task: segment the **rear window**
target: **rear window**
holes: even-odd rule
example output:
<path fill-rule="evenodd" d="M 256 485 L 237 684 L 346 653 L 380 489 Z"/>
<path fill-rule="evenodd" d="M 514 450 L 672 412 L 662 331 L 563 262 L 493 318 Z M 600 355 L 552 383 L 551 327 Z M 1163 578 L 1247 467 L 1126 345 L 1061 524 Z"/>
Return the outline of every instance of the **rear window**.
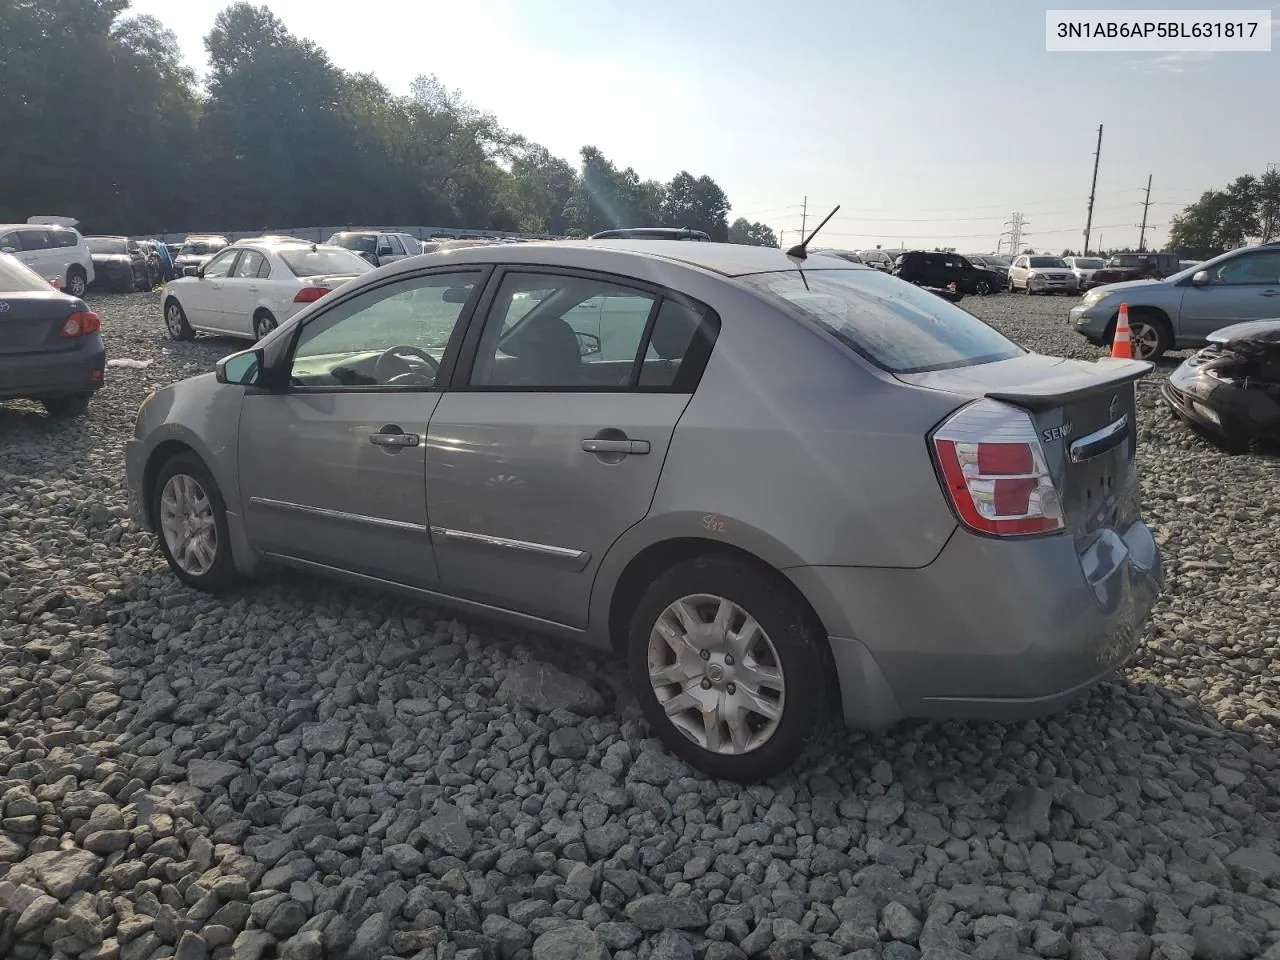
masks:
<path fill-rule="evenodd" d="M 891 373 L 906 374 L 974 365 L 1017 357 L 1026 352 L 976 317 L 932 293 L 881 272 L 846 270 L 806 270 L 803 277 L 797 272 L 762 273 L 741 278 L 742 282 L 788 312 L 813 322 L 871 362 Z"/>
<path fill-rule="evenodd" d="M 0 294 L 7 292 L 45 291 L 52 289 L 50 284 L 11 255 L 5 254 L 0 254 Z"/>
<path fill-rule="evenodd" d="M 371 265 L 361 257 L 342 249 L 302 247 L 298 249 L 277 250 L 278 255 L 296 276 L 302 278 L 336 275 L 358 275 L 373 269 Z"/>
<path fill-rule="evenodd" d="M 180 250 L 180 255 L 186 255 L 205 256 L 216 252 L 224 248 L 227 245 L 218 241 L 195 241 L 184 243 Z"/>
<path fill-rule="evenodd" d="M 103 255 L 126 254 L 126 241 L 121 238 L 111 238 L 91 237 L 86 239 L 86 246 L 91 253 Z"/>
<path fill-rule="evenodd" d="M 377 246 L 377 239 L 375 235 L 348 234 L 336 234 L 327 241 L 327 245 L 334 245 L 358 252 L 375 253 Z"/>

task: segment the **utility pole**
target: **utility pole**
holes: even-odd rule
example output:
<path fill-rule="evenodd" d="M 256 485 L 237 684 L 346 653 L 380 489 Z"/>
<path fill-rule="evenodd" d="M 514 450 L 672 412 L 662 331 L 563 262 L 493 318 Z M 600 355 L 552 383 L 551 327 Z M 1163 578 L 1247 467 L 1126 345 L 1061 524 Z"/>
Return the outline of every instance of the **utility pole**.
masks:
<path fill-rule="evenodd" d="M 1012 256 L 1016 256 L 1020 254 L 1024 228 L 1028 225 L 1021 212 L 1013 212 L 1010 221 L 1006 221 L 1006 225 L 1010 228 L 1005 232 L 1009 234 L 1010 245 L 1009 249 Z"/>
<path fill-rule="evenodd" d="M 1146 189 L 1146 194 L 1143 206 L 1144 208 L 1142 222 L 1140 229 L 1139 252 L 1145 252 L 1145 232 L 1147 224 L 1148 210 L 1150 203 L 1150 195 L 1152 180 L 1152 175 L 1149 174 L 1148 183 Z"/>
<path fill-rule="evenodd" d="M 1103 130 L 1103 125 L 1099 124 L 1097 146 L 1094 155 L 1095 160 L 1093 171 L 1091 190 L 1088 202 L 1086 226 L 1084 232 L 1084 255 L 1088 256 L 1091 225 L 1096 193 L 1096 184 Z"/>
<path fill-rule="evenodd" d="M 807 194 L 804 198 L 802 208 L 802 216 L 801 239 L 802 243 L 806 235 L 805 231 L 806 227 L 807 213 Z"/>

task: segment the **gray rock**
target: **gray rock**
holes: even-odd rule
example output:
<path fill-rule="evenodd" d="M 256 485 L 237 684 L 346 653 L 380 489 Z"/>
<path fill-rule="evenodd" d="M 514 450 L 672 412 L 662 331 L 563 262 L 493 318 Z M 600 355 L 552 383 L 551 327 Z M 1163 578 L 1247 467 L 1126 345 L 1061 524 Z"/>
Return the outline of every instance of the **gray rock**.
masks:
<path fill-rule="evenodd" d="M 406 842 L 387 846 L 383 851 L 393 867 L 407 876 L 414 876 L 421 872 L 426 862 L 426 858 L 414 847 Z"/>
<path fill-rule="evenodd" d="M 43 928 L 58 912 L 60 905 L 57 899 L 46 894 L 42 894 L 35 897 L 25 908 L 18 917 L 13 931 L 20 936 L 38 928 Z"/>
<path fill-rule="evenodd" d="M 262 960 L 275 941 L 270 934 L 262 930 L 246 930 L 237 935 L 231 947 L 230 960 Z"/>
<path fill-rule="evenodd" d="M 207 941 L 197 933 L 191 930 L 187 930 L 182 933 L 174 953 L 174 960 L 206 960 L 209 953 L 209 947 Z"/>
<path fill-rule="evenodd" d="M 86 850 L 72 848 L 35 853 L 12 867 L 7 878 L 16 884 L 32 880 L 59 900 L 66 900 L 72 893 L 89 888 L 95 880 L 101 862 L 97 856 Z"/>
<path fill-rule="evenodd" d="M 336 754 L 345 747 L 349 734 L 349 725 L 338 721 L 327 721 L 325 722 L 304 724 L 301 729 L 301 746 L 307 753 L 317 753 Z"/>
<path fill-rule="evenodd" d="M 210 789 L 217 786 L 225 786 L 235 777 L 243 773 L 243 768 L 237 764 L 221 760 L 200 758 L 190 761 L 187 766 L 187 776 L 192 785 L 201 789 Z"/>
<path fill-rule="evenodd" d="M 672 930 L 666 930 L 656 936 L 652 941 L 652 951 L 650 955 L 651 960 L 694 960 L 695 954 L 693 947 L 683 935 Z"/>
<path fill-rule="evenodd" d="M 442 804 L 438 812 L 424 821 L 419 828 L 422 835 L 428 842 L 452 856 L 463 857 L 469 854 L 473 847 L 473 836 L 461 810 L 451 804 Z"/>
<path fill-rule="evenodd" d="M 380 955 L 379 951 L 387 944 L 391 930 L 389 920 L 385 914 L 379 912 L 371 915 L 363 921 L 357 929 L 350 947 L 350 954 L 353 960 L 376 960 Z"/>
<path fill-rule="evenodd" d="M 282 960 L 322 960 L 324 952 L 324 945 L 321 931 L 312 929 L 299 932 L 281 945 L 280 956 Z"/>
<path fill-rule="evenodd" d="M 548 749 L 551 757 L 566 758 L 577 760 L 584 758 L 587 754 L 587 745 L 580 729 L 572 726 L 554 729 L 549 736 Z"/>
<path fill-rule="evenodd" d="M 679 898 L 656 893 L 642 896 L 627 904 L 625 911 L 628 919 L 643 931 L 657 931 L 667 929 L 692 929 L 705 927 L 708 922 L 706 910 L 698 901 L 686 898 Z"/>
<path fill-rule="evenodd" d="M 611 960 L 610 952 L 591 929 L 586 924 L 576 921 L 571 921 L 546 931 L 537 936 L 532 947 L 532 960 Z"/>
<path fill-rule="evenodd" d="M 891 901 L 883 909 L 881 916 L 881 921 L 890 937 L 895 940 L 911 943 L 916 943 L 920 935 L 923 925 L 906 907 L 899 903 Z"/>
<path fill-rule="evenodd" d="M 498 914 L 491 914 L 484 918 L 480 931 L 497 944 L 499 955 L 505 960 L 510 960 L 523 949 L 532 943 L 533 937 L 524 927 Z"/>
<path fill-rule="evenodd" d="M 594 715 L 602 713 L 606 707 L 603 698 L 592 685 L 549 664 L 537 661 L 514 664 L 509 668 L 497 692 L 497 699 L 502 702 L 545 713 L 561 709 L 584 715 Z"/>
<path fill-rule="evenodd" d="M 1261 847 L 1245 847 L 1236 850 L 1226 857 L 1224 862 L 1234 876 L 1245 884 L 1254 882 L 1268 884 L 1280 877 L 1280 856 L 1269 849 Z"/>

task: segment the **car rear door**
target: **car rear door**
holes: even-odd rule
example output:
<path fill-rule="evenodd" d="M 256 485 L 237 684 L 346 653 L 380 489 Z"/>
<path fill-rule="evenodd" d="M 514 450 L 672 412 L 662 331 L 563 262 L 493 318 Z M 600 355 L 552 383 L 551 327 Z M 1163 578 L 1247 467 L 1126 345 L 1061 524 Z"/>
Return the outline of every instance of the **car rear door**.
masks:
<path fill-rule="evenodd" d="M 1178 323 L 1178 337 L 1201 342 L 1211 333 L 1225 326 L 1242 321 L 1280 317 L 1280 250 L 1257 250 L 1232 258 L 1211 271 L 1210 283 L 1202 285 L 1187 284 L 1184 288 Z"/>
<path fill-rule="evenodd" d="M 443 584 L 458 596 L 578 628 L 586 625 L 590 589 L 598 566 L 614 540 L 648 513 L 673 432 L 695 389 L 711 348 L 718 319 L 704 306 L 665 289 L 631 280 L 587 272 L 532 267 L 507 269 L 496 276 L 466 339 L 456 384 L 444 394 L 430 424 L 427 454 L 427 494 L 433 543 Z M 591 304 L 575 316 L 575 305 Z"/>
<path fill-rule="evenodd" d="M 257 307 L 261 285 L 259 274 L 265 263 L 265 256 L 257 250 L 244 249 L 230 273 L 222 282 L 222 317 L 226 330 L 248 336 L 253 336 L 252 317 Z"/>

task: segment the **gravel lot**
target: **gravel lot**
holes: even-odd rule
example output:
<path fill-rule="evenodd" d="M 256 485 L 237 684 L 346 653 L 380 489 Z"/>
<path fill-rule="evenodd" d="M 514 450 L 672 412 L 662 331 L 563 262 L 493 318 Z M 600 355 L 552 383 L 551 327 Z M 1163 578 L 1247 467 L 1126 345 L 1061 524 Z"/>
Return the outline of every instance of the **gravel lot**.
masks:
<path fill-rule="evenodd" d="M 1050 719 L 1014 725 L 908 723 L 878 737 L 833 730 L 793 774 L 767 787 L 726 786 L 698 777 L 647 738 L 618 666 L 542 640 L 287 573 L 219 600 L 182 589 L 151 542 L 127 522 L 121 453 L 139 403 L 153 386 L 205 370 L 239 345 L 226 339 L 172 345 L 163 334 L 157 294 L 93 297 L 112 356 L 154 360 L 146 370 L 110 368 L 107 386 L 81 421 L 53 424 L 34 405 L 0 405 L 0 738 L 0 958 L 70 956 L 93 960 L 421 957 L 425 960 L 846 958 L 1280 958 L 1280 728 L 1276 461 L 1260 453 L 1227 458 L 1187 434 L 1142 387 L 1141 453 L 1147 514 L 1166 553 L 1169 583 L 1143 650 L 1123 676 Z M 1002 296 L 962 304 L 1035 350 L 1084 357 L 1100 355 L 1066 328 L 1067 299 Z"/>

